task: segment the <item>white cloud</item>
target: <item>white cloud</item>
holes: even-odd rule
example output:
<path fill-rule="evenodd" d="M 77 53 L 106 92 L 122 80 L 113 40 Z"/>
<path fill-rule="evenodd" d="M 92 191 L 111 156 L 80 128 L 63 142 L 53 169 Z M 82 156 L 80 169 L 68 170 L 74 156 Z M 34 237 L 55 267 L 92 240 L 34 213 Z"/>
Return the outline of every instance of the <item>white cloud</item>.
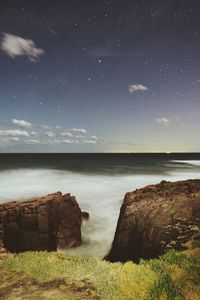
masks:
<path fill-rule="evenodd" d="M 0 137 L 0 144 L 1 146 L 12 145 L 14 141 L 15 142 L 18 142 L 19 140 L 19 138 L 17 137 Z"/>
<path fill-rule="evenodd" d="M 19 141 L 19 138 L 17 137 L 11 137 L 10 140 L 15 141 Z"/>
<path fill-rule="evenodd" d="M 32 124 L 26 121 L 22 120 L 13 119 L 12 122 L 13 124 L 19 127 L 24 128 L 28 128 L 32 127 Z"/>
<path fill-rule="evenodd" d="M 158 118 L 154 120 L 159 124 L 163 126 L 169 126 L 171 120 L 170 119 L 165 117 L 160 117 L 162 118 Z"/>
<path fill-rule="evenodd" d="M 91 140 L 90 139 L 82 141 L 86 144 L 96 144 L 98 142 L 95 140 Z"/>
<path fill-rule="evenodd" d="M 133 84 L 129 86 L 129 92 L 132 93 L 140 91 L 146 91 L 149 89 L 145 86 L 140 84 Z"/>
<path fill-rule="evenodd" d="M 54 142 L 52 143 L 59 144 L 61 143 L 61 140 L 56 139 L 52 141 Z"/>
<path fill-rule="evenodd" d="M 24 143 L 27 144 L 38 144 L 41 142 L 39 140 L 33 139 L 27 139 L 29 140 L 25 140 Z"/>
<path fill-rule="evenodd" d="M 73 142 L 72 141 L 67 139 L 68 140 L 61 140 L 62 143 L 67 143 L 72 144 Z"/>
<path fill-rule="evenodd" d="M 38 136 L 38 133 L 34 131 L 33 132 L 32 130 L 31 135 L 36 136 Z"/>
<path fill-rule="evenodd" d="M 29 135 L 30 134 L 26 131 L 20 130 L 0 130 L 0 136 L 9 137 L 19 137 L 17 136 L 28 137 Z"/>
<path fill-rule="evenodd" d="M 12 124 L 21 128 L 16 129 L 11 128 L 5 129 L 4 128 L 0 129 L 0 146 L 11 146 L 15 144 L 22 145 L 20 146 L 27 145 L 44 145 L 75 144 L 73 145 L 80 144 L 96 144 L 98 141 L 98 137 L 95 135 L 91 135 L 83 128 L 65 128 L 58 126 L 58 125 L 54 127 L 55 130 L 49 126 L 44 124 L 42 125 L 35 125 L 28 122 L 24 120 L 12 119 Z"/>
<path fill-rule="evenodd" d="M 73 134 L 69 132 L 63 132 L 59 134 L 62 136 L 66 136 L 73 137 Z"/>
<path fill-rule="evenodd" d="M 92 136 L 89 138 L 96 140 L 98 140 L 98 137 L 96 136 Z"/>
<path fill-rule="evenodd" d="M 55 135 L 52 131 L 48 131 L 44 134 L 47 135 L 49 137 L 55 137 Z"/>
<path fill-rule="evenodd" d="M 75 135 L 74 137 L 78 139 L 81 139 L 86 138 L 81 135 Z"/>
<path fill-rule="evenodd" d="M 75 132 L 84 133 L 85 135 L 86 131 L 86 130 L 82 128 L 72 128 L 74 129 L 70 129 Z"/>
<path fill-rule="evenodd" d="M 25 39 L 21 37 L 14 35 L 5 33 L 4 32 L 2 41 L 0 47 L 1 45 L 1 50 L 11 57 L 14 58 L 17 56 L 26 56 L 30 59 L 28 60 L 35 62 L 39 57 L 45 53 L 44 49 L 38 48 L 36 47 L 34 42 L 33 40 Z"/>
<path fill-rule="evenodd" d="M 55 144 L 64 144 L 65 143 L 70 144 L 75 143 L 71 140 L 67 139 L 63 139 L 59 140 L 57 139 L 53 141 Z"/>

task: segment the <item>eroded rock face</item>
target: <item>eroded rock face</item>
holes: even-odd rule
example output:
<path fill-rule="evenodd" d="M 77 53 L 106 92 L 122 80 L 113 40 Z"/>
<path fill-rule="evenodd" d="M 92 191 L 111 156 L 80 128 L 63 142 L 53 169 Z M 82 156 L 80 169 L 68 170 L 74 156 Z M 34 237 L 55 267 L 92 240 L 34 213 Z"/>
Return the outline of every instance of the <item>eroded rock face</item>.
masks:
<path fill-rule="evenodd" d="M 115 235 L 111 250 L 106 259 L 112 261 L 124 261 L 131 260 L 138 262 L 141 257 L 147 259 L 157 257 L 170 249 L 182 250 L 187 248 L 192 239 L 200 240 L 200 180 L 189 180 L 172 183 L 164 181 L 156 185 L 151 185 L 126 194 L 122 205 Z"/>
<path fill-rule="evenodd" d="M 60 191 L 43 197 L 32 200 L 20 202 L 11 202 L 0 205 L 0 252 L 6 251 L 19 253 L 18 252 L 33 250 L 42 250 L 55 251 L 59 248 L 66 248 L 79 246 L 81 243 L 81 224 L 82 220 L 81 211 L 75 198 L 69 194 L 62 195 Z"/>

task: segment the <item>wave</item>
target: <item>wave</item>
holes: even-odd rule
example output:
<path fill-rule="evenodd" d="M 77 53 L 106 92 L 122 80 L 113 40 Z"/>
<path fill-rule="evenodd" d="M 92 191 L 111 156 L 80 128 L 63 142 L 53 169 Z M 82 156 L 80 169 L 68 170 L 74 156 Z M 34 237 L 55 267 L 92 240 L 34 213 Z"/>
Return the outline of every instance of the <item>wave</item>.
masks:
<path fill-rule="evenodd" d="M 171 162 L 181 164 L 193 166 L 200 166 L 200 160 L 171 160 Z"/>
<path fill-rule="evenodd" d="M 90 212 L 90 221 L 84 221 L 82 226 L 83 240 L 83 246 L 66 251 L 66 253 L 74 255 L 81 255 L 103 257 L 108 253 L 111 243 L 113 239 L 121 204 L 125 193 L 150 184 L 154 184 L 164 180 L 169 180 L 173 181 L 199 177 L 199 172 L 178 172 L 173 171 L 167 175 L 136 175 L 138 174 L 116 176 L 87 174 L 61 170 L 49 169 L 17 169 L 2 171 L 0 173 L 0 203 L 13 200 L 22 200 L 36 197 L 59 191 L 63 193 L 70 193 L 75 196 L 82 210 Z"/>

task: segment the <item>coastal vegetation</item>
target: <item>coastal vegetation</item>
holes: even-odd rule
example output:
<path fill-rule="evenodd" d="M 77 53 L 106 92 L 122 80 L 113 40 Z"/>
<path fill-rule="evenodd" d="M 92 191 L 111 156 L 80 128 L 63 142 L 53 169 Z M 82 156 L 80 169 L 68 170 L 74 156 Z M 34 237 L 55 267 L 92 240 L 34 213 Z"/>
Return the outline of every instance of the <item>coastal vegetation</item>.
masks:
<path fill-rule="evenodd" d="M 119 263 L 112 263 L 95 258 L 87 257 L 71 257 L 60 253 L 52 252 L 26 252 L 19 254 L 2 254 L 0 262 L 0 299 L 14 300 L 19 299 L 66 299 L 68 300 L 81 299 L 138 300 L 154 300 L 158 299 L 165 300 L 198 300 L 200 293 L 200 249 L 198 244 L 194 244 L 190 250 L 179 252 L 172 249 L 158 259 L 145 260 L 141 260 L 139 264 L 134 264 L 133 262 Z"/>

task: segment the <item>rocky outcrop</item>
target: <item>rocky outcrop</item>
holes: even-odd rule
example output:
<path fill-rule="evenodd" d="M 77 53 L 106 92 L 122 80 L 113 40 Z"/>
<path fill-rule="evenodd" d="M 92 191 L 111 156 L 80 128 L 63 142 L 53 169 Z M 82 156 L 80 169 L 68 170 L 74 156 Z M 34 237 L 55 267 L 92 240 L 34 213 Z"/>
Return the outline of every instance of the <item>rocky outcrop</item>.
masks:
<path fill-rule="evenodd" d="M 126 194 L 122 205 L 115 235 L 111 250 L 106 259 L 112 261 L 124 261 L 131 260 L 138 262 L 140 258 L 147 259 L 157 257 L 170 249 L 182 250 L 187 248 L 189 244 L 192 240 L 200 241 L 200 180 L 188 180 L 173 183 L 164 181 L 156 185 L 151 185 Z"/>
<path fill-rule="evenodd" d="M 82 211 L 82 220 L 89 220 L 89 213 L 84 211 Z"/>
<path fill-rule="evenodd" d="M 81 211 L 75 197 L 68 194 L 62 195 L 60 191 L 43 197 L 32 200 L 20 202 L 11 202 L 0 205 L 0 252 L 8 251 L 17 253 L 19 252 L 31 250 L 42 250 L 55 251 L 59 248 L 66 248 L 79 246 L 81 243 L 81 224 L 82 220 Z"/>

